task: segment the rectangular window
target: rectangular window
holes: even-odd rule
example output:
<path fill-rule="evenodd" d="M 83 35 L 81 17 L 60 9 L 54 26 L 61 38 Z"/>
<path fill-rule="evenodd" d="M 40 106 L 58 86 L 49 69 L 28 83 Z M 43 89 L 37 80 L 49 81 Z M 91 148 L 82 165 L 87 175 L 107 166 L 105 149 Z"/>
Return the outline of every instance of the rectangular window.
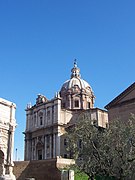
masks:
<path fill-rule="evenodd" d="M 87 103 L 87 108 L 90 109 L 90 102 Z"/>
<path fill-rule="evenodd" d="M 43 117 L 41 115 L 40 120 L 40 125 L 43 125 Z"/>
<path fill-rule="evenodd" d="M 38 150 L 38 160 L 42 160 L 42 150 Z"/>
<path fill-rule="evenodd" d="M 75 100 L 75 107 L 79 107 L 79 100 Z"/>

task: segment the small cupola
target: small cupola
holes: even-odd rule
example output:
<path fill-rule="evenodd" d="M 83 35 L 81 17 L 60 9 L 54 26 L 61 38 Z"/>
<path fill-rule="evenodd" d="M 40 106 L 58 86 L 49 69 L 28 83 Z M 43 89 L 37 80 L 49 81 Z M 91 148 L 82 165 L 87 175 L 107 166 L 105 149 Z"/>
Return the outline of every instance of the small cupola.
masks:
<path fill-rule="evenodd" d="M 76 77 L 76 78 L 80 78 L 81 77 L 80 72 L 80 70 L 77 66 L 77 62 L 75 58 L 74 62 L 74 66 L 71 70 L 72 74 L 71 73 L 71 78 Z"/>

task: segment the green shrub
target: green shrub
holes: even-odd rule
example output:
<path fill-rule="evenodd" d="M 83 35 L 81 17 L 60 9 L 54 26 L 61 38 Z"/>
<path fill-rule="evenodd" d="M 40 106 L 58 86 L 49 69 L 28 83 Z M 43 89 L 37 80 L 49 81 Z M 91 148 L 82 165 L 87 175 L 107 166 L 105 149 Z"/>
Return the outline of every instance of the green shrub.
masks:
<path fill-rule="evenodd" d="M 77 170 L 75 170 L 75 180 L 88 180 L 88 176 L 84 173 Z"/>

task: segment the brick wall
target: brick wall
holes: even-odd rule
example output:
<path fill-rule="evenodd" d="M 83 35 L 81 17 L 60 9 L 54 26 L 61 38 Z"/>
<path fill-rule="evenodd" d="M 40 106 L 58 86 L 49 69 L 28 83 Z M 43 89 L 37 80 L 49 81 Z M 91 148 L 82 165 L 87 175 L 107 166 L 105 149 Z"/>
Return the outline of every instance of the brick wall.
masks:
<path fill-rule="evenodd" d="M 52 159 L 54 160 L 49 160 L 33 161 L 22 161 L 14 162 L 14 167 L 13 172 L 16 177 L 17 180 L 25 180 L 27 178 L 35 178 L 35 180 L 60 180 L 61 178 L 61 174 L 60 170 L 56 167 L 57 161 L 57 159 Z"/>
<path fill-rule="evenodd" d="M 61 171 L 58 169 L 68 168 L 66 167 L 70 166 L 70 165 L 75 163 L 75 161 L 71 159 L 66 159 L 57 157 L 56 159 L 40 160 L 41 161 L 34 160 L 36 161 L 18 161 L 14 162 L 14 165 L 13 172 L 16 177 L 17 180 L 25 180 L 27 178 L 35 178 L 35 180 L 60 180 L 61 178 Z"/>

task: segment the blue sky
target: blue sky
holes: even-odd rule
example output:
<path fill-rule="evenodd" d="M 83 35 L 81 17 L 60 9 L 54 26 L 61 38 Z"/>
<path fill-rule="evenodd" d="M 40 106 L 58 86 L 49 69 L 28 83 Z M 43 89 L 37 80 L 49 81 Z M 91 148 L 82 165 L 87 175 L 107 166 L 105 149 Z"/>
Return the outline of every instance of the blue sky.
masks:
<path fill-rule="evenodd" d="M 18 125 L 15 134 L 15 150 L 17 147 L 17 158 L 21 160 L 23 159 L 24 149 L 24 137 L 22 133 L 25 129 L 25 106 L 30 102 L 34 105 L 37 94 L 43 94 L 49 99 L 53 98 L 56 91 L 59 91 L 64 81 L 70 78 L 71 70 L 75 57 L 81 70 L 82 78 L 89 82 L 95 94 L 96 98 L 95 106 L 102 108 L 126 88 L 135 81 L 134 77 L 135 73 L 135 0 L 80 0 L 36 0 L 0 0 L 0 80 L 1 84 L 0 91 L 0 97 L 15 102 L 17 106 L 16 117 Z"/>

